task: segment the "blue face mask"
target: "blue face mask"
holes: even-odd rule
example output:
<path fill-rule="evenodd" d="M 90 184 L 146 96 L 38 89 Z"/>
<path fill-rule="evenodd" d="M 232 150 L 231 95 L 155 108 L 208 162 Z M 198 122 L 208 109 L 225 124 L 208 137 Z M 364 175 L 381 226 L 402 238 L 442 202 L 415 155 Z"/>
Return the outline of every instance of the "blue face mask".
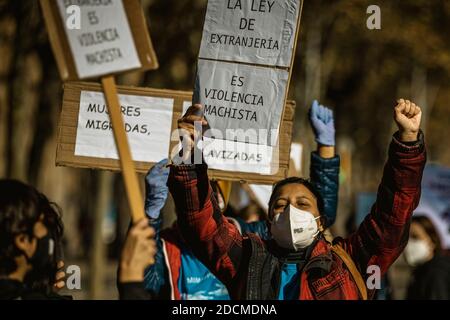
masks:
<path fill-rule="evenodd" d="M 46 268 L 51 262 L 54 254 L 55 248 L 55 243 L 52 237 L 48 234 L 40 239 L 36 237 L 37 243 L 36 250 L 32 257 L 27 260 L 32 265 L 33 269 L 39 269 Z"/>

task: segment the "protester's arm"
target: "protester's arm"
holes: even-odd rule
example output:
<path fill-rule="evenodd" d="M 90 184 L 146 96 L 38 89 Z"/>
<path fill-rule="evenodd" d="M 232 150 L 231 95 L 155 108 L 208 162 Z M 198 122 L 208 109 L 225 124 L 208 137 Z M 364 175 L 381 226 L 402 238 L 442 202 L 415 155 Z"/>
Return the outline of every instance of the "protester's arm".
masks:
<path fill-rule="evenodd" d="M 154 236 L 154 231 L 149 225 L 147 219 L 142 219 L 129 230 L 122 252 L 119 265 L 118 282 L 119 296 L 121 300 L 147 300 L 152 298 L 152 295 L 145 290 L 143 285 L 144 277 L 144 272 L 147 267 L 155 262 L 156 244 L 153 238 Z"/>
<path fill-rule="evenodd" d="M 198 164 L 181 164 L 171 166 L 168 185 L 175 202 L 179 226 L 185 240 L 190 246 L 195 255 L 226 285 L 234 278 L 241 262 L 242 254 L 242 237 L 235 225 L 229 222 L 222 214 L 212 191 L 208 177 L 206 163 Z M 184 148 L 181 158 L 193 160 L 192 151 L 194 122 L 202 121 L 205 126 L 207 124 L 202 115 L 195 115 L 202 112 L 202 107 L 197 105 L 190 108 L 185 115 L 179 122 L 179 128 L 184 130 L 183 139 Z"/>
<path fill-rule="evenodd" d="M 423 135 L 420 130 L 421 109 L 408 101 L 400 100 L 395 110 L 395 117 L 399 130 L 394 136 L 390 146 L 388 160 L 385 166 L 382 180 L 378 190 L 377 200 L 369 214 L 355 233 L 345 240 L 338 240 L 350 254 L 363 276 L 367 277 L 367 267 L 372 265 L 380 268 L 381 274 L 385 273 L 391 264 L 396 260 L 403 250 L 408 240 L 410 222 L 412 214 L 419 202 L 422 175 L 426 159 L 426 154 Z"/>
<path fill-rule="evenodd" d="M 155 230 L 155 239 L 157 247 L 157 251 L 155 255 L 155 263 L 146 269 L 144 277 L 144 288 L 158 297 L 167 280 L 167 270 L 165 266 L 165 261 L 162 240 L 160 234 L 162 226 L 163 220 L 160 213 L 166 202 L 168 195 L 167 178 L 168 180 L 169 169 L 166 167 L 168 163 L 167 159 L 160 162 L 150 169 L 145 179 L 145 188 L 146 192 L 145 205 L 145 212 L 149 220 L 150 226 Z"/>
<path fill-rule="evenodd" d="M 326 107 L 322 106 L 316 101 L 314 101 L 309 113 L 310 123 L 315 135 L 315 139 L 318 145 L 317 152 L 311 152 L 310 173 L 310 178 L 312 183 L 323 197 L 324 203 L 324 207 L 323 214 L 326 219 L 326 227 L 332 226 L 336 218 L 338 200 L 339 178 L 340 158 L 335 153 L 335 132 L 333 112 Z"/>
<path fill-rule="evenodd" d="M 155 239 L 157 250 L 155 257 L 155 263 L 146 269 L 144 275 L 144 285 L 145 289 L 157 297 L 160 295 L 161 290 L 166 284 L 168 280 L 167 278 L 168 276 L 167 270 L 165 264 L 165 260 L 162 240 L 160 235 L 162 224 L 162 218 L 155 219 L 150 219 L 149 224 L 155 231 Z"/>

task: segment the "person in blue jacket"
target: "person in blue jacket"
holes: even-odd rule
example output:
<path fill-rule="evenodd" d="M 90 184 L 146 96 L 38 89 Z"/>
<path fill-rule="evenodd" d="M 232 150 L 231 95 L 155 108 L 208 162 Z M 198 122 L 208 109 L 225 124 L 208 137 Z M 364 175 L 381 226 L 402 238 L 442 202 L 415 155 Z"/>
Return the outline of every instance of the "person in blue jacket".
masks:
<path fill-rule="evenodd" d="M 160 213 L 165 204 L 169 193 L 167 182 L 169 171 L 167 167 L 168 161 L 164 160 L 152 167 L 146 177 L 146 189 L 145 212 L 150 220 L 150 224 L 155 230 L 158 251 L 155 258 L 155 264 L 146 270 L 144 284 L 146 289 L 157 299 L 188 300 L 230 300 L 228 292 L 225 286 L 194 256 L 186 242 L 182 239 L 176 223 L 170 228 L 162 230 L 162 218 Z M 325 107 L 314 101 L 309 113 L 310 122 L 318 145 L 318 150 L 311 153 L 310 179 L 315 188 L 320 192 L 324 200 L 324 214 L 326 218 L 326 226 L 330 227 L 334 222 L 336 217 L 339 182 L 339 175 L 340 159 L 335 153 L 335 132 L 333 112 L 329 108 Z M 238 219 L 233 221 L 239 223 L 239 228 L 243 234 L 248 233 L 255 233 L 262 238 L 267 238 L 269 233 L 265 221 L 261 221 L 250 223 Z M 218 186 L 214 186 L 216 196 L 220 197 L 221 193 Z"/>

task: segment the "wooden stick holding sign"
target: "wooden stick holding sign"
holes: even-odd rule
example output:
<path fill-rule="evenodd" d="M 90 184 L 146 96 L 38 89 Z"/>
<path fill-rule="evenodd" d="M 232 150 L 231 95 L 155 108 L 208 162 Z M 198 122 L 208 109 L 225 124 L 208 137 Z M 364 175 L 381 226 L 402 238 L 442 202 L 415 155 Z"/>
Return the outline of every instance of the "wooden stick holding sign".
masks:
<path fill-rule="evenodd" d="M 62 0 L 40 0 L 53 51 L 56 58 L 61 78 L 65 81 L 101 78 L 104 93 L 114 136 L 115 144 L 119 157 L 132 218 L 135 222 L 145 217 L 143 200 L 129 145 L 116 86 L 114 75 L 131 71 L 141 71 L 157 69 L 158 63 L 149 35 L 148 29 L 141 5 L 139 0 L 114 1 L 101 3 L 97 2 L 73 2 Z"/>
<path fill-rule="evenodd" d="M 120 159 L 121 169 L 124 180 L 126 192 L 128 198 L 132 216 L 134 223 L 145 217 L 144 212 L 144 206 L 143 197 L 139 185 L 138 179 L 133 162 L 129 145 L 125 129 L 125 127 L 118 96 L 114 77 L 112 76 L 102 77 L 102 84 L 106 99 L 113 130 L 115 140 Z"/>

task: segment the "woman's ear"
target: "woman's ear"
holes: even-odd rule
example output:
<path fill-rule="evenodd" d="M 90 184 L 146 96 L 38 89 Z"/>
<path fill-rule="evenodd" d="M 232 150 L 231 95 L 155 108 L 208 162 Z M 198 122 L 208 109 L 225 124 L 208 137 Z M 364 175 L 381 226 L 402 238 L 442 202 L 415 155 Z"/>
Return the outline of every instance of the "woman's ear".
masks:
<path fill-rule="evenodd" d="M 325 227 L 326 220 L 323 216 L 320 216 L 319 220 L 318 218 L 318 227 L 319 231 L 323 233 L 324 232 L 326 228 Z"/>
<path fill-rule="evenodd" d="M 17 248 L 23 251 L 26 250 L 27 246 L 27 242 L 29 242 L 26 235 L 24 234 L 20 234 L 16 236 L 14 240 Z"/>
<path fill-rule="evenodd" d="M 35 241 L 31 240 L 29 236 L 25 234 L 21 233 L 14 238 L 14 242 L 16 246 L 19 250 L 23 252 L 29 257 L 31 257 L 34 253 L 36 245 Z"/>

